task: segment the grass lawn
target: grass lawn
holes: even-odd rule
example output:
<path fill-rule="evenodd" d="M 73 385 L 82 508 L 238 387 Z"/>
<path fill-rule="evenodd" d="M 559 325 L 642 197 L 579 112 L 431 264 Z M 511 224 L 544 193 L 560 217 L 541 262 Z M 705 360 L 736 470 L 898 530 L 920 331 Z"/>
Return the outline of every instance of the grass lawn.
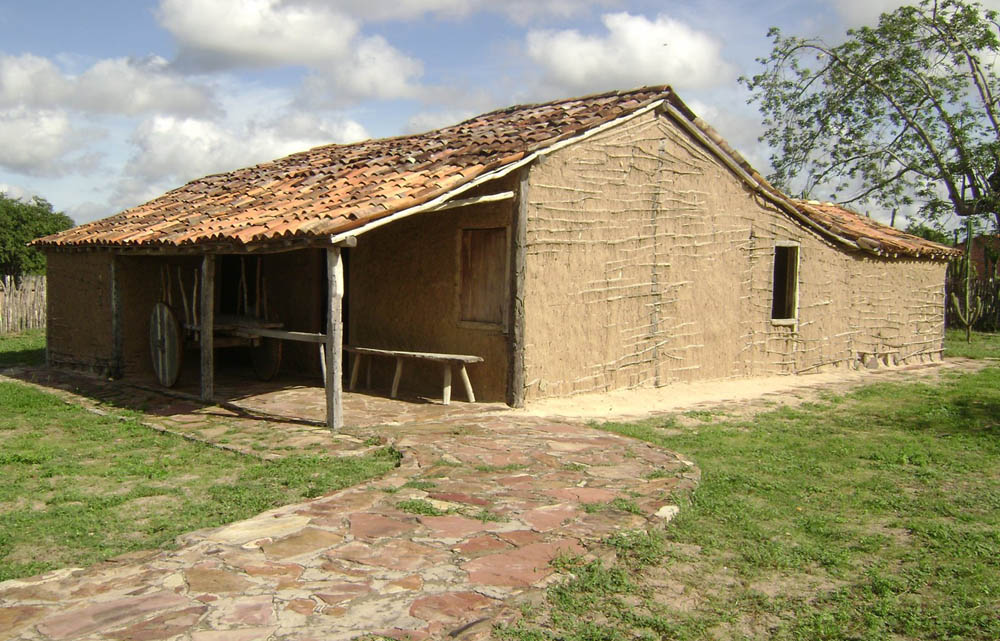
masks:
<path fill-rule="evenodd" d="M 19 365 L 41 365 L 45 363 L 45 329 L 36 329 L 17 334 L 0 334 L 0 368 Z"/>
<path fill-rule="evenodd" d="M 19 383 L 0 382 L 0 580 L 26 576 L 61 567 L 87 565 L 130 551 L 170 546 L 177 535 L 246 518 L 273 507 L 314 497 L 385 473 L 398 463 L 398 454 L 389 448 L 365 457 L 298 456 L 268 463 L 151 430 L 138 422 L 139 415 L 121 411 L 116 417 L 97 415 Z M 0 366 L 28 362 L 43 349 L 44 339 L 39 333 L 18 337 L 0 337 Z"/>
<path fill-rule="evenodd" d="M 966 342 L 965 330 L 949 329 L 946 331 L 945 352 L 946 357 L 991 358 L 1000 358 L 1000 333 L 992 333 L 972 332 L 971 342 Z"/>
<path fill-rule="evenodd" d="M 636 423 L 607 423 L 597 427 L 654 443 L 694 458 L 704 474 L 700 485 L 692 495 L 678 498 L 683 510 L 667 529 L 623 533 L 606 542 L 618 552 L 615 561 L 585 563 L 575 558 L 559 561 L 570 577 L 549 589 L 543 603 L 523 606 L 527 622 L 501 631 L 502 638 L 525 640 L 728 639 L 1000 639 L 1000 367 L 993 366 L 976 373 L 944 374 L 938 381 L 872 384 L 842 396 L 824 395 L 817 402 L 740 419 L 708 413 L 686 421 L 674 415 Z M 978 335 L 971 352 L 958 347 L 949 339 L 948 352 L 997 357 L 1000 348 L 998 337 Z"/>

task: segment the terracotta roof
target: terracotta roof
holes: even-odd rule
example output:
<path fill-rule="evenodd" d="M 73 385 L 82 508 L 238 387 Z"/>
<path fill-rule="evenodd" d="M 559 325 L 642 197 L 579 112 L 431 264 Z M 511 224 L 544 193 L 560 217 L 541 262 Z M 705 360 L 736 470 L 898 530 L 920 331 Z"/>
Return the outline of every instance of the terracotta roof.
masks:
<path fill-rule="evenodd" d="M 662 101 L 676 118 L 754 188 L 804 224 L 842 244 L 878 254 L 939 258 L 961 253 L 956 250 L 909 235 L 835 205 L 791 200 L 772 186 L 708 124 L 693 114 L 667 85 L 612 92 L 533 105 L 515 106 L 480 115 L 457 125 L 425 133 L 342 145 L 325 145 L 256 166 L 199 178 L 148 202 L 115 215 L 37 240 L 32 244 L 44 247 L 177 247 L 221 243 L 237 246 L 287 240 L 325 239 L 455 192 L 552 146 Z"/>
<path fill-rule="evenodd" d="M 506 108 L 478 116 L 454 126 L 426 133 L 350 144 L 322 146 L 247 168 L 200 178 L 148 202 L 115 215 L 34 241 L 40 246 L 178 246 L 217 242 L 248 244 L 287 238 L 319 238 L 358 227 L 368 222 L 420 204 L 462 186 L 485 173 L 515 163 L 527 155 L 631 113 L 656 101 L 674 97 L 670 87 L 661 86 Z"/>
<path fill-rule="evenodd" d="M 947 246 L 912 235 L 886 225 L 881 224 L 866 216 L 832 203 L 821 203 L 816 201 L 792 200 L 794 204 L 801 212 L 819 225 L 837 235 L 854 241 L 864 250 L 886 256 L 935 257 L 945 258 L 962 255 L 962 249 Z"/>

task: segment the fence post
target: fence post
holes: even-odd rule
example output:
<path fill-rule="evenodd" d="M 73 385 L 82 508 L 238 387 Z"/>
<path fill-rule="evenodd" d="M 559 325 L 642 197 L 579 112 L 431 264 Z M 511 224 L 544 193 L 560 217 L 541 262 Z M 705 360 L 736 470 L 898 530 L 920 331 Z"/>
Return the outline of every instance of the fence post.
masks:
<path fill-rule="evenodd" d="M 46 280 L 44 275 L 25 275 L 18 285 L 12 275 L 1 275 L 0 280 L 0 334 L 21 332 L 31 329 L 44 328 L 46 323 Z"/>

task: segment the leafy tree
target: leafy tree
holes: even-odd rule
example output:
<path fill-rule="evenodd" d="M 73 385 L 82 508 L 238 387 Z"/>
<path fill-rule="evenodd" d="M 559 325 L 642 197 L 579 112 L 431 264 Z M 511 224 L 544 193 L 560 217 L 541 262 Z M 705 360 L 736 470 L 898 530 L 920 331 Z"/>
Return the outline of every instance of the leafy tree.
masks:
<path fill-rule="evenodd" d="M 36 197 L 29 202 L 10 198 L 0 192 L 0 275 L 11 275 L 19 280 L 24 274 L 45 272 L 45 256 L 36 249 L 26 246 L 31 240 L 72 227 L 74 222 L 65 214 L 53 211 L 51 204 L 43 199 Z"/>
<path fill-rule="evenodd" d="M 807 195 L 822 186 L 832 187 L 829 197 L 842 203 L 869 202 L 893 210 L 916 204 L 925 219 L 933 222 L 950 213 L 994 221 L 1000 229 L 1000 115 L 998 111 L 998 77 L 994 69 L 1000 50 L 996 12 L 962 0 L 923 0 L 918 6 L 905 6 L 881 16 L 877 26 L 849 30 L 843 43 L 833 46 L 819 40 L 784 35 L 772 27 L 773 50 L 768 57 L 758 59 L 765 71 L 750 78 L 742 78 L 764 115 L 765 132 L 761 139 L 772 145 L 773 181 L 780 187 Z"/>
<path fill-rule="evenodd" d="M 953 245 L 955 240 L 943 231 L 925 224 L 914 222 L 910 222 L 907 226 L 904 231 L 912 235 L 945 245 Z"/>

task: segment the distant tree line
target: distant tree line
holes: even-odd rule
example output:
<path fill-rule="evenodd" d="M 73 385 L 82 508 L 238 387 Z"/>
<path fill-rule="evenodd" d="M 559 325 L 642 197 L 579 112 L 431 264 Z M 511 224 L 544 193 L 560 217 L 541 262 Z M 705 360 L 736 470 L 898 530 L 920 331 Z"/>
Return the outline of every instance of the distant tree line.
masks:
<path fill-rule="evenodd" d="M 45 255 L 27 244 L 32 240 L 70 228 L 74 225 L 72 219 L 64 213 L 53 211 L 52 204 L 41 198 L 35 197 L 30 200 L 14 199 L 0 192 L 0 275 L 10 275 L 18 282 L 25 274 L 45 273 Z"/>

